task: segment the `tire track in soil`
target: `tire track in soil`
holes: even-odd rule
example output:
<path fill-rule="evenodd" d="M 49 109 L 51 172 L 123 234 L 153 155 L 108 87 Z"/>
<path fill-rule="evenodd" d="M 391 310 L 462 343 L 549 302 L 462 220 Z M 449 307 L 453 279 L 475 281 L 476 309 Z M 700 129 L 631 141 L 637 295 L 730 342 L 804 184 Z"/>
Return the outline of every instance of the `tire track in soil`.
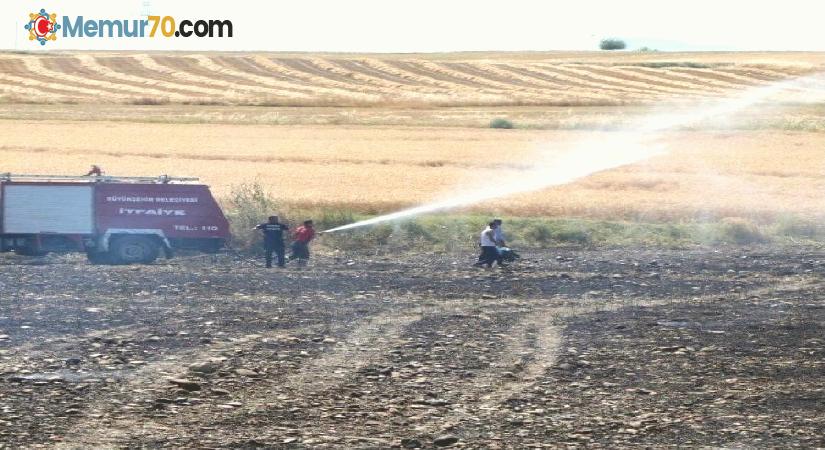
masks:
<path fill-rule="evenodd" d="M 553 313 L 543 311 L 538 316 L 534 316 L 519 324 L 516 330 L 515 337 L 511 337 L 512 343 L 500 366 L 516 371 L 511 382 L 502 381 L 499 377 L 499 373 L 491 372 L 486 375 L 493 390 L 488 394 L 481 397 L 481 403 L 479 409 L 485 411 L 497 410 L 499 404 L 530 386 L 543 374 L 546 369 L 554 364 L 561 341 L 562 326 L 552 324 L 556 321 L 548 320 L 547 316 Z"/>
<path fill-rule="evenodd" d="M 298 371 L 290 374 L 259 379 L 258 385 L 247 391 L 242 408 L 228 412 L 229 416 L 223 420 L 244 422 L 244 415 L 268 409 L 274 396 L 284 397 L 284 390 L 299 398 L 318 394 L 347 380 L 351 374 L 376 361 L 394 341 L 407 325 L 420 319 L 419 315 L 400 315 L 392 311 L 368 317 L 342 340 L 337 342 L 331 351 L 323 352 L 298 367 Z M 122 445 L 138 438 L 142 442 L 156 440 L 165 441 L 167 437 L 183 437 L 197 432 L 187 426 L 186 416 L 197 418 L 191 421 L 198 424 L 205 417 L 217 414 L 212 403 L 206 402 L 189 408 L 186 412 L 177 415 L 174 421 L 159 420 L 139 416 L 135 419 L 119 418 L 107 423 L 91 422 L 75 424 L 73 433 L 64 437 L 64 441 L 75 443 L 69 446 L 58 444 L 53 448 L 79 448 L 77 444 L 96 445 Z M 277 330 L 251 335 L 207 347 L 203 347 L 178 354 L 175 359 L 153 362 L 136 371 L 125 380 L 128 386 L 119 390 L 124 391 L 150 390 L 164 379 L 175 377 L 184 362 L 205 361 L 210 356 L 249 350 L 261 342 L 282 337 L 285 330 Z M 234 427 L 222 427 L 210 432 L 211 438 L 236 439 L 241 431 Z M 322 333 L 327 326 L 322 323 L 302 329 L 290 329 L 289 333 L 293 335 L 302 331 L 312 334 Z M 89 414 L 97 415 L 101 413 L 100 404 L 88 407 Z M 191 378 L 191 372 L 179 377 Z M 201 380 L 206 387 L 207 381 Z"/>
<path fill-rule="evenodd" d="M 414 427 L 409 431 L 424 442 L 444 433 L 456 431 L 468 438 L 473 439 L 467 434 L 476 434 L 471 429 L 462 430 L 462 424 L 481 423 L 486 417 L 494 416 L 504 402 L 533 385 L 555 361 L 562 338 L 563 325 L 559 321 L 564 317 L 573 313 L 563 308 L 545 306 L 518 312 L 524 317 L 503 334 L 504 347 L 498 352 L 498 357 L 479 375 L 463 383 L 454 390 L 459 396 L 444 414 L 436 413 L 423 422 Z M 499 314 L 504 311 L 486 310 L 486 314 Z"/>
<path fill-rule="evenodd" d="M 533 385 L 554 364 L 563 328 L 559 320 L 592 310 L 639 305 L 637 302 L 602 301 L 582 306 L 547 306 L 535 308 L 521 299 L 497 299 L 495 303 L 476 299 L 472 300 L 452 300 L 448 303 L 436 304 L 430 303 L 418 308 L 421 315 L 407 323 L 421 320 L 422 330 L 409 330 L 408 338 L 418 336 L 421 331 L 431 332 L 439 327 L 429 321 L 464 316 L 489 319 L 493 317 L 505 318 L 513 315 L 527 317 L 510 327 L 492 335 L 503 336 L 504 346 L 496 352 L 496 360 L 478 376 L 468 381 L 459 380 L 452 391 L 442 390 L 442 383 L 450 384 L 450 380 L 440 380 L 434 373 L 429 383 L 412 388 L 406 383 L 381 387 L 361 378 L 373 371 L 360 371 L 378 363 L 382 366 L 394 364 L 385 349 L 392 348 L 391 342 L 378 349 L 345 376 L 335 378 L 333 367 L 337 367 L 336 363 L 318 362 L 314 365 L 322 387 L 300 392 L 302 400 L 311 407 L 287 419 L 294 426 L 279 430 L 270 439 L 283 439 L 285 429 L 297 442 L 321 448 L 336 448 L 342 445 L 352 448 L 380 444 L 387 446 L 397 443 L 399 432 L 429 438 L 466 423 L 473 423 L 482 418 L 494 417 L 501 404 Z M 369 410 L 379 405 L 386 395 L 406 397 L 403 416 L 422 421 L 411 430 L 381 430 L 377 435 L 361 428 L 364 424 L 354 422 L 354 429 L 346 419 L 337 418 L 328 411 L 339 410 Z M 453 401 L 445 414 L 435 408 L 425 411 L 416 408 L 417 401 L 411 398 L 430 390 L 440 391 Z M 360 386 L 376 395 L 348 402 L 346 407 L 341 405 L 341 394 L 350 390 L 355 386 Z M 398 345 L 393 350 L 402 349 L 405 342 L 400 335 L 402 330 L 397 327 L 395 340 Z M 436 355 L 432 360 L 424 361 L 428 365 L 438 365 L 445 362 Z M 347 354 L 333 355 L 329 361 L 336 361 Z M 302 424 L 312 420 L 312 429 L 306 429 Z M 323 381 L 333 378 L 340 382 L 333 385 Z M 334 399 L 335 405 L 324 404 L 330 398 Z M 455 374 L 445 371 L 444 376 L 449 378 Z M 285 400 L 282 394 L 277 400 Z M 237 428 L 233 434 L 237 440 Z M 345 388 L 339 392 L 335 387 Z"/>
<path fill-rule="evenodd" d="M 391 348 L 400 342 L 400 336 L 409 325 L 421 320 L 422 316 L 414 312 L 399 313 L 394 310 L 366 318 L 329 351 L 322 353 L 298 367 L 296 372 L 264 381 L 252 391 L 248 391 L 243 407 L 229 417 L 223 419 L 217 429 L 211 431 L 211 438 L 224 442 L 228 441 L 243 442 L 239 435 L 247 434 L 247 438 L 273 442 L 283 440 L 285 435 L 305 436 L 306 429 L 286 426 L 270 428 L 270 434 L 265 436 L 253 424 L 262 418 L 267 424 L 272 421 L 270 415 L 274 407 L 281 412 L 289 403 L 306 401 L 310 398 L 328 395 L 332 391 L 350 382 L 359 371 L 381 360 Z M 336 437 L 353 442 L 367 442 L 387 444 L 384 439 L 342 434 Z M 199 418 L 204 416 L 196 413 Z"/>
<path fill-rule="evenodd" d="M 326 328 L 326 324 L 317 324 L 302 328 L 280 329 L 269 332 L 250 334 L 212 345 L 183 350 L 179 352 L 167 354 L 165 360 L 149 361 L 145 365 L 127 374 L 119 374 L 121 383 L 118 387 L 119 392 L 142 392 L 162 394 L 157 387 L 170 378 L 191 378 L 191 373 L 182 373 L 182 367 L 194 362 L 202 361 L 232 351 L 236 352 L 253 346 L 267 339 L 278 339 L 286 332 L 291 334 L 321 332 Z M 53 448 L 62 449 L 82 448 L 86 445 L 98 447 L 103 443 L 107 445 L 123 444 L 138 437 L 145 439 L 161 430 L 173 433 L 172 435 L 185 434 L 185 430 L 176 430 L 150 418 L 138 416 L 137 408 L 133 409 L 134 419 L 124 417 L 122 413 L 107 415 L 111 410 L 105 409 L 109 406 L 93 399 L 86 408 L 85 421 L 77 421 L 63 440 L 74 444 L 57 443 Z M 100 417 L 110 417 L 108 421 L 95 420 Z M 101 400 L 110 401 L 109 397 Z"/>
<path fill-rule="evenodd" d="M 474 424 L 496 423 L 503 404 L 528 389 L 540 380 L 555 363 L 562 343 L 566 320 L 580 315 L 601 311 L 613 311 L 631 307 L 651 307 L 676 303 L 724 301 L 715 294 L 701 297 L 678 299 L 642 299 L 630 301 L 626 299 L 617 300 L 599 299 L 583 304 L 574 301 L 568 306 L 548 306 L 526 311 L 527 317 L 511 328 L 505 340 L 507 344 L 504 350 L 500 352 L 501 359 L 489 367 L 486 372 L 461 388 L 461 402 L 455 402 L 446 414 L 435 416 L 414 427 L 415 436 L 426 440 L 447 432 L 453 432 L 470 442 L 475 438 L 486 440 L 491 436 L 480 436 L 490 431 L 480 428 Z M 763 292 L 766 288 L 759 288 L 751 292 Z"/>
<path fill-rule="evenodd" d="M 303 395 L 311 394 L 338 384 L 348 376 L 356 371 L 373 363 L 395 342 L 406 326 L 421 319 L 421 315 L 396 315 L 392 312 L 377 315 L 360 325 L 351 332 L 343 343 L 339 343 L 331 352 L 324 353 L 318 358 L 312 360 L 297 373 L 287 377 L 282 384 L 289 390 L 296 390 Z M 373 346 L 378 342 L 380 346 Z"/>
<path fill-rule="evenodd" d="M 359 365 L 363 370 L 353 371 L 354 377 L 337 384 L 343 389 L 314 389 L 308 396 L 325 395 L 319 402 L 304 400 L 313 405 L 309 411 L 302 411 L 299 417 L 291 417 L 289 421 L 294 424 L 292 436 L 299 437 L 301 443 L 326 448 L 373 446 L 377 443 L 387 446 L 397 443 L 398 435 L 385 431 L 379 434 L 359 428 L 359 423 L 352 429 L 349 421 L 336 415 L 334 411 L 369 411 L 386 407 L 389 398 L 405 398 L 398 406 L 403 410 L 403 416 L 424 422 L 413 430 L 417 434 L 428 434 L 460 422 L 472 416 L 479 407 L 495 410 L 496 405 L 529 386 L 553 363 L 560 336 L 560 330 L 553 318 L 517 299 L 498 299 L 492 304 L 489 300 L 465 299 L 436 304 L 428 303 L 417 308 L 420 316 L 413 320 L 419 325 L 403 334 L 399 328 L 394 347 L 391 342 Z M 479 377 L 469 381 L 454 379 L 456 371 L 428 374 L 429 380 L 420 385 L 414 376 L 403 381 L 405 376 L 385 386 L 370 380 L 378 367 L 398 367 L 409 357 L 431 367 L 468 363 L 472 366 L 474 362 L 453 360 L 450 353 L 439 355 L 438 344 L 422 353 L 408 353 L 411 344 L 422 339 L 423 334 L 429 336 L 428 340 L 444 334 L 446 329 L 458 336 L 466 332 L 473 332 L 474 325 L 464 328 L 454 321 L 465 322 L 464 317 L 474 319 L 479 323 L 498 324 L 489 330 L 493 336 L 502 336 L 505 344 L 495 351 L 495 360 Z M 454 409 L 445 417 L 433 408 L 422 407 L 415 398 L 427 392 L 441 392 L 445 398 L 453 398 Z M 346 402 L 341 396 L 364 388 L 368 394 L 363 399 L 358 396 Z M 505 325 L 514 316 L 530 316 L 514 325 Z M 510 371 L 519 372 L 515 379 L 502 378 L 501 374 Z M 299 425 L 309 420 L 313 421 L 313 429 L 305 429 Z M 407 353 L 400 361 L 391 355 Z M 451 391 L 441 388 L 452 385 L 460 387 Z M 324 403 L 332 398 L 332 403 Z"/>

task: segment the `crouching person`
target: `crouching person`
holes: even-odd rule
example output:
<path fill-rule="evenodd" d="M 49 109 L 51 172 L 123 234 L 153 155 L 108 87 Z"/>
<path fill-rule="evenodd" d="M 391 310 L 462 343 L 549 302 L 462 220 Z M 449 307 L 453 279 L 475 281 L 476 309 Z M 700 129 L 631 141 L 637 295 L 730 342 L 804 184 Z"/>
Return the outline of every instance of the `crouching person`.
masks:
<path fill-rule="evenodd" d="M 306 265 L 310 256 L 309 247 L 309 242 L 314 239 L 315 235 L 314 225 L 312 220 L 307 220 L 303 222 L 303 225 L 297 228 L 294 234 L 294 241 L 292 245 L 292 252 L 290 256 L 290 260 L 297 260 L 298 265 L 302 267 Z"/>

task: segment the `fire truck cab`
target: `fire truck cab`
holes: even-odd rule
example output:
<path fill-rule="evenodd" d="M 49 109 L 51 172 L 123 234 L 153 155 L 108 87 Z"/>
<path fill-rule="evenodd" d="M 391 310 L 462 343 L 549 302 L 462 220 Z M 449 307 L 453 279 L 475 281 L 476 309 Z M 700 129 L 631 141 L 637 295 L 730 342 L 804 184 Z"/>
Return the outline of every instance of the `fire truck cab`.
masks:
<path fill-rule="evenodd" d="M 0 251 L 11 251 L 25 255 L 39 255 L 51 252 L 85 252 L 92 263 L 126 264 L 154 262 L 162 250 L 168 258 L 177 249 L 191 249 L 213 252 L 224 246 L 230 237 L 228 221 L 206 185 L 194 184 L 197 178 L 144 177 L 14 175 L 0 173 Z"/>

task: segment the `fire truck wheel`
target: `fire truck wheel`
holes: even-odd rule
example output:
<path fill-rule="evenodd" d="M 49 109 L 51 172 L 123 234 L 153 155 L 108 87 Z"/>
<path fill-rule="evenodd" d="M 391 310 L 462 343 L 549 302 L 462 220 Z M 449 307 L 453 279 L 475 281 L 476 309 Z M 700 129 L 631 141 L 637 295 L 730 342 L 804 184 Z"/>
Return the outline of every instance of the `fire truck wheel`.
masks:
<path fill-rule="evenodd" d="M 130 264 L 139 263 L 148 264 L 153 262 L 159 256 L 159 246 L 156 241 L 151 238 L 140 236 L 122 236 L 113 241 L 110 251 L 114 262 L 121 264 Z"/>

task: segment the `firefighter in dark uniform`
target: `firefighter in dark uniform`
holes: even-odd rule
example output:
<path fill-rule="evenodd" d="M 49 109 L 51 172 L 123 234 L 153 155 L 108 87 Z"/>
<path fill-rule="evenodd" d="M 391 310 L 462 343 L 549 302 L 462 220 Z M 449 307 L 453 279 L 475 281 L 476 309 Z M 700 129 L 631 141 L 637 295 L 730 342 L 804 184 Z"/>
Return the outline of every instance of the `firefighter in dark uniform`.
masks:
<path fill-rule="evenodd" d="M 285 266 L 285 257 L 284 234 L 288 229 L 288 226 L 279 222 L 278 216 L 269 216 L 268 222 L 260 224 L 255 227 L 256 230 L 262 230 L 264 238 L 264 249 L 267 269 L 272 267 L 272 253 L 275 252 L 277 259 L 277 264 L 280 268 Z"/>

